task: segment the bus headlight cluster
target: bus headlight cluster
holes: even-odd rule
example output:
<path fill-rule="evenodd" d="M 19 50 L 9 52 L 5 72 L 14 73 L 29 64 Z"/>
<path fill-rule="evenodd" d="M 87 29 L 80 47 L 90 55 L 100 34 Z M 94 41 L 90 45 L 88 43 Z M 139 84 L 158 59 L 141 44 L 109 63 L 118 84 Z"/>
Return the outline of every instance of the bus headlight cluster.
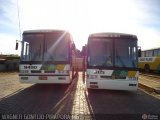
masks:
<path fill-rule="evenodd" d="M 129 77 L 129 80 L 137 80 L 137 78 L 135 77 Z"/>
<path fill-rule="evenodd" d="M 20 73 L 29 73 L 29 70 L 20 70 Z"/>

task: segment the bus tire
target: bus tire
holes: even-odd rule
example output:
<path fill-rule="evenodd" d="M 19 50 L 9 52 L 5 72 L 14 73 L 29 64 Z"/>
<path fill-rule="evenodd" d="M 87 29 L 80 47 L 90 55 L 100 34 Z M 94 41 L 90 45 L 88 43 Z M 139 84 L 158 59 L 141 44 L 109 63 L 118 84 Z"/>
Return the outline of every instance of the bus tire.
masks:
<path fill-rule="evenodd" d="M 149 73 L 150 71 L 150 66 L 147 64 L 145 64 L 144 69 L 145 72 Z"/>
<path fill-rule="evenodd" d="M 138 72 L 142 72 L 142 69 L 141 68 L 137 69 L 140 71 Z"/>

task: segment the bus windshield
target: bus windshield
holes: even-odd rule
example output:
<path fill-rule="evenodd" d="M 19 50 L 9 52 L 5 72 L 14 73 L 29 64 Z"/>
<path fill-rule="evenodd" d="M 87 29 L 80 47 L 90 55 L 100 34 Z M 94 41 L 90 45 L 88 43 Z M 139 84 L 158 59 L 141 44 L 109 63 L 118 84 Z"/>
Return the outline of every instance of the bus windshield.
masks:
<path fill-rule="evenodd" d="M 137 44 L 137 41 L 135 40 L 121 39 L 117 39 L 119 40 L 115 40 L 115 67 L 137 67 L 137 46 L 136 48 Z"/>
<path fill-rule="evenodd" d="M 91 40 L 89 40 L 88 47 L 88 65 L 90 66 L 94 66 L 111 67 L 137 67 L 137 41 L 135 40 L 124 39 L 116 38 L 91 38 Z"/>
<path fill-rule="evenodd" d="M 29 34 L 24 34 L 23 37 L 23 41 L 22 54 L 21 61 L 68 61 L 69 59 L 69 48 L 68 35 L 67 37 L 66 33 L 36 33 L 32 34 L 33 33 Z"/>
<path fill-rule="evenodd" d="M 88 59 L 90 67 L 91 66 L 113 66 L 113 55 L 112 48 L 113 44 L 112 40 L 108 39 L 100 39 L 96 38 L 94 39 L 90 42 L 88 48 L 89 46 L 89 55 Z"/>

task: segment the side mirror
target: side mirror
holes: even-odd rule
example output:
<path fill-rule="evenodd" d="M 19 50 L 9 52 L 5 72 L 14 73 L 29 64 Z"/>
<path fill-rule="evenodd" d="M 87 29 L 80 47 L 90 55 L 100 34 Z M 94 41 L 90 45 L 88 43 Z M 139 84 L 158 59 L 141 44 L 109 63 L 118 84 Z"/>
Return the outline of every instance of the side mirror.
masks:
<path fill-rule="evenodd" d="M 138 51 L 138 57 L 141 57 L 141 48 L 139 48 Z"/>
<path fill-rule="evenodd" d="M 18 46 L 19 46 L 18 42 L 16 42 L 16 48 L 14 49 L 18 50 Z"/>

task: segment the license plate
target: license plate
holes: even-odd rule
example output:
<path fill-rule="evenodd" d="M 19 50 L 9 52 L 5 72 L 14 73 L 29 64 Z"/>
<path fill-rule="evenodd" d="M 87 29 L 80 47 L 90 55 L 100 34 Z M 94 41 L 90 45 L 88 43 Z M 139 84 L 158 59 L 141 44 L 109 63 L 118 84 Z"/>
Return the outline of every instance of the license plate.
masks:
<path fill-rule="evenodd" d="M 39 80 L 47 80 L 48 79 L 47 76 L 39 76 Z"/>

